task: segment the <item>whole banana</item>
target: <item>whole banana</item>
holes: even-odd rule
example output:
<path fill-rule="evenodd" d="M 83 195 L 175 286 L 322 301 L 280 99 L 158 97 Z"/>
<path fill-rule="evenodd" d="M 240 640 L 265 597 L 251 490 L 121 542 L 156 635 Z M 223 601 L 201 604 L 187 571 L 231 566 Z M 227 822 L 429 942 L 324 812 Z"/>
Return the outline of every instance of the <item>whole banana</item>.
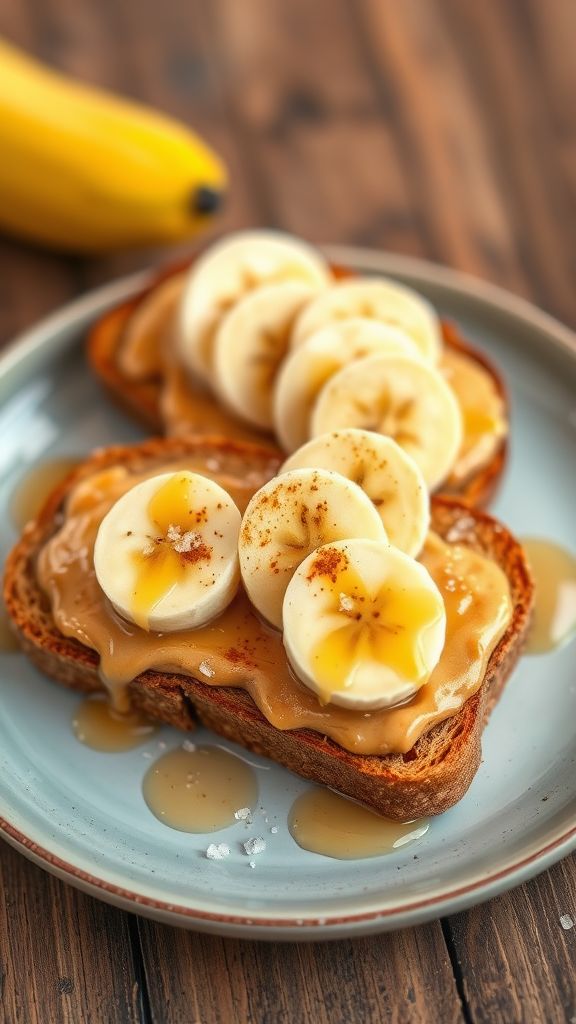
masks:
<path fill-rule="evenodd" d="M 82 252 L 95 252 L 124 247 L 159 244 L 184 239 L 201 230 L 220 204 L 227 176 L 221 161 L 199 137 L 179 122 L 141 106 L 71 80 L 42 66 L 0 39 L 0 229 L 54 248 Z"/>

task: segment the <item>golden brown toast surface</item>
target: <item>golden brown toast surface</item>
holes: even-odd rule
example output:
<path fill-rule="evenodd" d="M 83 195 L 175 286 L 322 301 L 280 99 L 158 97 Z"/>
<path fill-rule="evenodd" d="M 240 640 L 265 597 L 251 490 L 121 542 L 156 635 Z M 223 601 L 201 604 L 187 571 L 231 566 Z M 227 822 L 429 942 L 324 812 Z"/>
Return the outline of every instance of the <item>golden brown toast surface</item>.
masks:
<path fill-rule="evenodd" d="M 382 814 L 402 820 L 440 813 L 458 801 L 468 788 L 480 763 L 481 736 L 485 721 L 521 651 L 529 623 L 534 591 L 522 548 L 505 528 L 491 517 L 448 497 L 433 498 L 433 528 L 442 538 L 463 543 L 493 559 L 506 574 L 512 595 L 513 615 L 509 627 L 491 655 L 482 687 L 458 712 L 423 736 L 407 754 L 361 755 L 348 752 L 334 742 L 310 730 L 280 731 L 268 723 L 246 692 L 225 687 L 209 687 L 195 679 L 175 673 L 146 671 L 129 685 L 131 703 L 151 717 L 183 729 L 192 729 L 196 720 L 249 749 L 265 755 L 308 779 L 324 783 L 369 805 Z M 8 558 L 5 580 L 5 601 L 23 650 L 43 672 L 72 689 L 88 693 L 103 689 L 98 672 L 98 654 L 58 632 L 46 600 L 36 583 L 35 560 L 42 546 L 58 527 L 62 506 L 72 485 L 111 465 L 140 466 L 200 452 L 227 453 L 248 471 L 274 457 L 270 450 L 226 440 L 204 438 L 156 439 L 137 445 L 101 450 L 76 469 L 52 494 L 36 521 L 30 524 Z"/>

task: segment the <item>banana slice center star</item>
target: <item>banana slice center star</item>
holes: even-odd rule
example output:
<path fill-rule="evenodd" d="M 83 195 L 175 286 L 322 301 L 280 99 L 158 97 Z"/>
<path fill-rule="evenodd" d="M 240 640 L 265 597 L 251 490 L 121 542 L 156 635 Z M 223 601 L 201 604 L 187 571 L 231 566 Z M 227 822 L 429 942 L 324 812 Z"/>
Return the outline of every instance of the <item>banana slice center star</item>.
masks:
<path fill-rule="evenodd" d="M 316 644 L 311 654 L 312 663 L 319 686 L 326 691 L 326 701 L 335 691 L 345 689 L 354 683 L 354 669 L 362 663 L 385 664 L 401 678 L 419 685 L 429 673 L 418 642 L 419 633 L 438 617 L 438 606 L 434 595 L 420 589 L 404 588 L 398 583 L 387 583 L 376 592 L 370 592 L 361 577 L 348 565 L 335 576 L 334 599 L 331 615 L 343 621 Z"/>
<path fill-rule="evenodd" d="M 152 610 L 184 577 L 189 566 L 211 558 L 212 551 L 196 528 L 207 521 L 206 508 L 194 509 L 191 482 L 188 477 L 173 476 L 149 500 L 147 512 L 156 530 L 147 540 L 142 550 L 133 554 L 136 571 L 136 579 L 133 597 L 133 616 L 136 623 L 146 628 Z"/>

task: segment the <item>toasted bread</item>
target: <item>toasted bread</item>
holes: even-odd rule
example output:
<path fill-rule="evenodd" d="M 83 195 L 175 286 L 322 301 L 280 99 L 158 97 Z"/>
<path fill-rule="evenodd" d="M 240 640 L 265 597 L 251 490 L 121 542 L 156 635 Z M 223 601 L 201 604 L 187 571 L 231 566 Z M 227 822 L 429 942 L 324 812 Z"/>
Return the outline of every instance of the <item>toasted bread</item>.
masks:
<path fill-rule="evenodd" d="M 135 296 L 103 315 L 92 328 L 88 337 L 88 357 L 90 365 L 116 403 L 154 433 L 162 433 L 164 426 L 160 412 L 161 376 L 129 381 L 122 371 L 118 356 L 129 320 L 137 308 L 161 282 L 185 269 L 186 264 L 179 264 L 151 277 L 150 283 Z M 494 497 L 505 467 L 507 452 L 507 439 L 503 436 L 490 460 L 461 484 L 453 488 L 448 481 L 441 492 L 457 495 L 459 499 L 474 507 L 485 508 Z M 445 320 L 442 324 L 444 342 L 446 346 L 468 357 L 490 374 L 497 392 L 507 408 L 508 402 L 505 386 L 500 374 L 486 356 L 475 349 L 463 338 L 455 324 Z M 340 279 L 351 275 L 341 268 L 333 267 L 334 275 Z M 263 444 L 268 440 L 263 435 Z"/>
<path fill-rule="evenodd" d="M 454 716 L 431 728 L 408 753 L 371 756 L 350 753 L 328 738 L 310 730 L 280 731 L 268 723 L 245 691 L 223 687 L 210 687 L 195 678 L 169 672 L 147 671 L 134 679 L 128 688 L 132 704 L 152 718 L 183 729 L 192 729 L 197 719 L 217 733 L 275 761 L 310 780 L 323 783 L 365 803 L 381 814 L 402 820 L 437 814 L 456 803 L 466 792 L 478 768 L 481 754 L 481 735 L 488 716 L 520 654 L 529 623 L 533 597 L 532 581 L 521 546 L 498 521 L 449 497 L 433 498 L 433 527 L 443 538 L 454 538 L 494 559 L 508 577 L 514 611 L 508 628 L 491 655 L 481 687 Z M 61 510 L 72 485 L 109 465 L 141 466 L 210 449 L 216 454 L 231 450 L 248 470 L 272 455 L 268 450 L 218 439 L 155 439 L 139 445 L 101 450 L 72 472 L 50 497 L 36 520 L 30 524 L 8 558 L 4 592 L 6 605 L 23 650 L 41 671 L 72 689 L 88 693 L 103 689 L 98 672 L 98 656 L 94 651 L 58 633 L 47 602 L 36 581 L 35 562 L 40 549 L 58 527 Z"/>

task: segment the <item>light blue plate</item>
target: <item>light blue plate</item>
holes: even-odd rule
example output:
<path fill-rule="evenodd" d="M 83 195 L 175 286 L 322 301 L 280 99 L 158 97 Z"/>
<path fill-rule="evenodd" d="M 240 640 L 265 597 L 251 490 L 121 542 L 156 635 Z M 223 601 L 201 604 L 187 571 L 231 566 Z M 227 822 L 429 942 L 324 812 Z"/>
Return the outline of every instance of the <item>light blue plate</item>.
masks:
<path fill-rule="evenodd" d="M 150 762 L 142 754 L 157 751 L 159 741 L 171 747 L 181 743 L 181 736 L 168 728 L 142 748 L 124 754 L 102 755 L 78 744 L 69 726 L 78 698 L 41 677 L 21 655 L 0 655 L 0 827 L 5 838 L 42 866 L 97 897 L 170 923 L 224 934 L 281 939 L 341 937 L 401 927 L 465 908 L 521 882 L 552 864 L 576 846 L 576 685 L 573 648 L 521 661 L 484 733 L 484 762 L 463 802 L 431 824 L 428 834 L 414 846 L 374 860 L 340 862 L 302 851 L 290 838 L 286 825 L 287 808 L 307 784 L 274 765 L 255 757 L 263 812 L 248 832 L 241 823 L 217 834 L 233 851 L 226 862 L 208 861 L 203 853 L 215 836 L 187 835 L 164 827 L 150 814 L 141 795 L 141 779 Z M 336 261 L 362 270 L 389 273 L 427 293 L 441 312 L 455 317 L 468 337 L 489 352 L 503 370 L 512 395 L 512 456 L 495 511 L 519 534 L 542 535 L 574 548 L 576 496 L 576 340 L 568 330 L 519 299 L 450 271 L 408 259 L 367 252 L 331 250 Z M 83 298 L 29 333 L 0 360 L 0 539 L 2 558 L 16 538 L 6 509 L 15 484 L 36 460 L 86 453 L 95 445 L 139 439 L 141 433 L 109 404 L 87 370 L 79 340 L 93 317 L 137 288 L 142 278 L 133 278 Z M 252 871 L 240 843 L 250 834 L 264 834 L 269 846 Z"/>

